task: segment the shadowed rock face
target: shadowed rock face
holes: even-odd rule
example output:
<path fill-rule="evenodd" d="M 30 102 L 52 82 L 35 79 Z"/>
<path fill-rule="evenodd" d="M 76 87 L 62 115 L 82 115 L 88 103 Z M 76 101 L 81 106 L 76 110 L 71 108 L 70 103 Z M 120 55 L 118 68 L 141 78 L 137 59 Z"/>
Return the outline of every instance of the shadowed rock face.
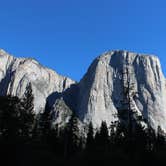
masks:
<path fill-rule="evenodd" d="M 59 75 L 55 72 L 49 69 L 44 67 L 38 63 L 38 62 L 33 59 L 29 58 L 16 58 L 10 55 L 4 51 L 0 49 L 0 95 L 15 95 L 21 98 L 24 94 L 27 85 L 30 81 L 32 84 L 32 86 L 34 97 L 35 112 L 38 113 L 38 112 L 43 110 L 45 106 L 46 100 L 49 95 L 55 92 L 61 92 L 68 88 L 72 84 L 76 82 L 66 77 L 61 76 Z"/>
<path fill-rule="evenodd" d="M 85 123 L 92 121 L 94 127 L 99 127 L 102 121 L 106 121 L 108 125 L 112 122 L 118 120 L 118 114 L 123 113 L 122 111 L 126 109 L 126 97 L 125 93 L 128 79 L 130 83 L 130 103 L 132 111 L 137 115 L 142 116 L 155 130 L 159 126 L 166 131 L 166 91 L 165 78 L 162 72 L 159 60 L 157 57 L 133 53 L 125 51 L 111 51 L 104 54 L 95 59 L 89 68 L 87 72 L 80 82 L 78 83 L 68 78 L 59 75 L 55 72 L 42 66 L 36 61 L 32 59 L 18 58 L 11 56 L 2 50 L 0 50 L 0 95 L 12 94 L 11 95 L 23 96 L 27 83 L 31 82 L 35 99 L 34 103 L 36 113 L 43 109 L 47 100 L 55 114 L 59 116 L 54 118 L 54 124 L 60 123 L 64 116 L 67 120 L 67 115 L 71 116 L 71 111 L 69 110 L 75 111 L 81 121 Z M 63 115 L 62 110 L 66 110 Z"/>

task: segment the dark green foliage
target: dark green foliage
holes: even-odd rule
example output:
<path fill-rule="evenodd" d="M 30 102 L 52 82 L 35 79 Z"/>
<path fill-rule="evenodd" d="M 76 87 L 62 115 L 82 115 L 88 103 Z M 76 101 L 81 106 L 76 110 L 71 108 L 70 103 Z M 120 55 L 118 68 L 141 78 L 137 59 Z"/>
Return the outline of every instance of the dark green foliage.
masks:
<path fill-rule="evenodd" d="M 86 147 L 87 151 L 92 152 L 90 151 L 94 150 L 95 146 L 94 148 L 94 131 L 92 122 L 90 122 L 88 129 L 88 131 L 86 143 Z"/>
<path fill-rule="evenodd" d="M 106 122 L 103 121 L 101 125 L 100 130 L 96 132 L 95 138 L 95 142 L 96 150 L 103 152 L 107 151 L 108 149 L 109 138 L 107 125 Z"/>
<path fill-rule="evenodd" d="M 147 130 L 145 130 L 145 128 L 140 125 L 136 125 L 135 128 L 135 130 L 133 134 L 133 145 L 135 148 L 135 150 L 141 153 L 146 152 L 148 150 L 147 145 Z"/>
<path fill-rule="evenodd" d="M 32 136 L 32 132 L 34 127 L 34 116 L 35 118 L 34 111 L 34 97 L 32 91 L 32 87 L 31 83 L 29 83 L 26 88 L 25 95 L 24 93 L 24 97 L 21 101 L 21 110 L 20 114 L 21 112 L 20 120 L 22 124 L 23 128 L 23 133 L 22 133 L 24 137 L 30 137 Z"/>
<path fill-rule="evenodd" d="M 0 97 L 0 129 L 1 137 L 7 140 L 12 140 L 12 139 L 16 140 L 20 135 L 22 130 L 21 119 L 20 121 L 21 112 L 19 107 L 20 103 L 20 101 L 17 97 L 13 97 L 8 96 L 4 97 Z"/>
<path fill-rule="evenodd" d="M 165 140 L 164 133 L 161 128 L 162 127 L 158 126 L 157 134 L 156 143 L 156 150 L 158 151 L 159 150 L 163 150 L 165 147 Z M 165 148 L 165 150 L 166 150 L 166 149 Z"/>
<path fill-rule="evenodd" d="M 109 145 L 108 144 L 109 138 L 107 125 L 105 121 L 103 121 L 100 128 L 100 133 L 101 143 L 105 146 Z"/>
<path fill-rule="evenodd" d="M 8 97 L 0 97 L 0 126 L 1 136 L 7 139 L 7 138 L 11 140 L 17 139 L 29 139 L 27 138 L 31 137 L 32 131 L 32 127 L 34 120 L 34 115 L 32 111 L 33 105 L 33 100 L 31 100 L 31 109 L 28 108 L 27 105 L 25 107 L 25 100 L 29 101 L 29 99 L 28 98 L 24 98 L 24 102 L 19 99 L 16 97 L 6 96 Z M 30 96 L 25 96 L 28 97 Z"/>
<path fill-rule="evenodd" d="M 72 115 L 69 121 L 65 130 L 65 138 L 66 136 L 65 143 L 65 155 L 67 156 L 73 154 L 75 154 L 79 148 L 80 138 L 78 124 L 78 120 L 76 116 L 74 115 L 76 114 L 72 114 Z"/>
<path fill-rule="evenodd" d="M 33 100 L 34 102 L 34 97 L 32 91 L 32 87 L 31 83 L 29 83 L 26 88 L 26 90 L 24 94 L 23 102 L 23 106 L 25 110 L 25 112 L 33 114 L 34 113 L 33 110 L 34 112 L 33 108 L 34 110 L 34 105 Z"/>
<path fill-rule="evenodd" d="M 28 144 L 30 143 L 31 134 L 32 134 L 31 130 L 31 126 L 28 124 L 31 124 L 32 119 L 31 117 L 30 119 L 28 114 L 24 108 L 22 102 L 19 98 L 15 97 L 7 96 L 3 96 L 5 97 L 0 97 L 0 139 L 1 137 L 0 144 L 0 150 L 1 162 L 3 163 L 4 161 L 5 165 L 13 165 L 15 164 L 18 165 L 17 159 L 17 155 L 18 151 L 19 151 Z"/>
<path fill-rule="evenodd" d="M 33 98 L 32 91 L 30 86 L 28 86 L 26 90 L 25 96 L 22 100 L 17 97 L 7 96 L 0 97 L 0 139 L 1 137 L 0 144 L 0 149 L 1 163 L 5 162 L 5 165 L 18 165 L 19 160 L 17 158 L 19 151 L 22 151 L 24 148 L 26 146 L 31 142 L 33 125 L 34 120 L 33 107 Z"/>
<path fill-rule="evenodd" d="M 39 122 L 38 131 L 40 134 L 42 140 L 45 141 L 46 141 L 47 137 L 48 136 L 50 131 L 51 131 L 51 122 L 50 113 L 49 112 L 45 112 L 41 114 L 40 117 Z"/>
<path fill-rule="evenodd" d="M 143 165 L 166 165 L 165 154 L 166 156 L 166 147 L 165 136 L 159 125 L 157 134 L 151 127 L 144 128 L 140 123 L 135 123 L 132 127 L 132 131 L 129 132 L 128 128 L 121 121 L 113 122 L 108 129 L 106 122 L 102 122 L 101 126 L 98 131 L 94 130 L 92 122 L 89 124 L 87 138 L 82 135 L 80 135 L 78 118 L 73 114 L 68 123 L 65 127 L 61 128 L 58 125 L 52 126 L 52 119 L 49 110 L 47 110 L 42 114 L 38 115 L 37 123 L 34 126 L 33 98 L 31 85 L 28 85 L 24 98 L 21 100 L 16 97 L 7 96 L 5 97 L 0 97 L 0 155 L 1 161 L 5 162 L 5 165 L 15 165 L 19 166 L 38 165 L 43 166 L 48 165 L 73 165 L 71 166 L 80 165 L 110 165 L 132 165 L 136 166 Z"/>

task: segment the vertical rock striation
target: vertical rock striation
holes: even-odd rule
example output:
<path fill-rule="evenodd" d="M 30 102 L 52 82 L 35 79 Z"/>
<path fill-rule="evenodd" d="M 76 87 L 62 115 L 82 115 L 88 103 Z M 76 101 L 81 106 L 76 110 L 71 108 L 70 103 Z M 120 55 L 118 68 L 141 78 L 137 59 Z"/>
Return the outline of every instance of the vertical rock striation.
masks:
<path fill-rule="evenodd" d="M 37 113 L 44 109 L 47 100 L 52 107 L 52 111 L 55 116 L 52 124 L 64 124 L 60 121 L 68 121 L 68 116 L 71 116 L 72 111 L 75 111 L 81 121 L 87 125 L 91 120 L 94 126 L 95 127 L 99 127 L 102 121 L 106 121 L 108 125 L 119 119 L 119 114 L 123 113 L 123 111 L 127 109 L 126 104 L 127 99 L 125 94 L 129 93 L 130 106 L 133 113 L 138 116 L 142 116 L 150 126 L 157 130 L 158 125 L 159 126 L 166 131 L 166 83 L 165 78 L 162 72 L 159 60 L 156 56 L 143 55 L 125 51 L 111 51 L 107 52 L 95 59 L 84 76 L 79 83 L 77 83 L 69 78 L 58 75 L 57 73 L 41 65 L 33 59 L 27 58 L 15 58 L 4 51 L 0 49 L 0 95 L 15 95 L 21 98 L 24 94 L 27 83 L 31 82 L 35 100 L 34 99 L 35 111 Z"/>
<path fill-rule="evenodd" d="M 61 76 L 52 70 L 46 68 L 39 64 L 36 60 L 29 58 L 16 58 L 10 55 L 4 51 L 0 49 L 0 95 L 14 95 L 20 97 L 24 95 L 25 90 L 28 83 L 31 82 L 34 96 L 34 101 L 35 109 L 36 113 L 43 110 L 45 106 L 46 101 L 49 96 L 55 93 L 59 93 L 70 87 L 71 83 L 72 84 L 76 82 L 66 77 Z"/>
<path fill-rule="evenodd" d="M 154 56 L 143 55 L 125 51 L 110 51 L 95 59 L 85 75 L 79 84 L 79 90 L 78 94 L 79 98 L 78 110 L 78 114 L 83 121 L 86 122 L 92 121 L 95 127 L 99 127 L 102 121 L 106 121 L 108 125 L 113 121 L 117 121 L 119 111 L 122 111 L 126 109 L 124 103 L 125 99 L 125 94 L 124 89 L 127 83 L 127 79 L 130 80 L 131 109 L 139 115 L 142 115 L 151 126 L 155 129 L 159 126 L 166 130 L 166 85 L 165 78 L 162 72 L 160 63 L 158 58 Z M 128 78 L 126 75 L 126 71 L 128 71 Z"/>

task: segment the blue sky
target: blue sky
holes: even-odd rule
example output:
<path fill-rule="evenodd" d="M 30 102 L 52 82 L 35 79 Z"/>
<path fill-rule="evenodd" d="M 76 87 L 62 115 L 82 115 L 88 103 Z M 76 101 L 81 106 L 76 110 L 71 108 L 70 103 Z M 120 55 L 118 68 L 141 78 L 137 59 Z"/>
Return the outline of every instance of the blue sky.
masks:
<path fill-rule="evenodd" d="M 0 21 L 0 48 L 6 49 L 6 51 L 19 57 L 32 57 L 38 60 L 42 64 L 55 70 L 59 73 L 70 77 L 73 79 L 78 80 L 83 76 L 93 59 L 105 51 L 110 50 L 123 49 L 140 53 L 156 54 L 160 59 L 164 73 L 166 73 L 166 69 L 165 65 L 166 61 L 165 53 L 166 33 L 166 0 L 1 0 Z"/>

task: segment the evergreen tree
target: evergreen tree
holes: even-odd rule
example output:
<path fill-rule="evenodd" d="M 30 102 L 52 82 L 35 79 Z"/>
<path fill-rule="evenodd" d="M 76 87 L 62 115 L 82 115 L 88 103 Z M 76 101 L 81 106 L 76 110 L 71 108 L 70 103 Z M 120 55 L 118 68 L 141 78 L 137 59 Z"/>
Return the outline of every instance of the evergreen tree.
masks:
<path fill-rule="evenodd" d="M 140 125 L 142 124 L 136 124 L 135 126 L 135 130 L 134 130 L 132 139 L 130 144 L 131 148 L 129 149 L 132 149 L 132 153 L 136 152 L 137 153 L 139 154 L 137 155 L 144 154 L 147 150 L 147 132 L 143 126 Z"/>
<path fill-rule="evenodd" d="M 156 139 L 156 135 L 154 129 L 153 129 L 149 126 L 147 129 L 147 151 L 151 152 L 154 151 L 155 147 Z"/>
<path fill-rule="evenodd" d="M 65 132 L 66 139 L 65 144 L 65 156 L 71 156 L 69 155 L 74 154 L 78 151 L 79 147 L 80 139 L 79 141 L 80 136 L 78 125 L 78 120 L 74 113 L 73 113 L 67 125 Z"/>
<path fill-rule="evenodd" d="M 110 126 L 110 145 L 112 149 L 114 148 L 118 140 L 116 139 L 118 139 L 117 134 L 118 126 L 119 122 L 117 120 L 116 122 L 112 122 Z"/>
<path fill-rule="evenodd" d="M 32 91 L 32 87 L 31 83 L 29 83 L 26 88 L 26 92 L 25 90 L 24 96 L 21 103 L 21 119 L 22 131 L 22 135 L 26 138 L 30 137 L 32 136 L 32 132 L 34 125 L 34 120 L 35 116 L 34 111 L 34 97 Z"/>
<path fill-rule="evenodd" d="M 58 144 L 60 144 L 60 140 L 58 139 L 60 139 L 60 135 L 58 133 L 58 125 L 56 125 L 55 128 L 50 129 L 47 135 L 47 140 L 46 140 L 48 145 L 49 145 L 52 150 L 53 151 L 57 154 L 60 153 L 60 149 Z"/>
<path fill-rule="evenodd" d="M 0 130 L 2 138 L 4 138 L 6 140 L 13 141 L 13 142 L 17 140 L 20 134 L 20 131 L 22 127 L 20 124 L 20 111 L 18 106 L 20 102 L 20 100 L 16 97 L 7 96 L 5 97 L 0 97 Z"/>
<path fill-rule="evenodd" d="M 95 139 L 95 145 L 97 150 L 101 152 L 109 150 L 108 149 L 109 141 L 109 137 L 107 125 L 105 121 L 102 121 L 101 125 L 100 130 L 96 132 Z"/>
<path fill-rule="evenodd" d="M 50 130 L 51 132 L 51 123 L 50 108 L 48 102 L 46 102 L 46 104 L 45 108 L 44 113 L 42 113 L 40 114 L 39 123 L 38 131 L 40 134 L 42 141 L 44 141 L 46 144 L 47 140 L 47 139 L 49 135 Z"/>
<path fill-rule="evenodd" d="M 34 112 L 33 113 L 34 109 L 34 102 L 33 104 L 34 100 L 34 97 L 32 91 L 33 93 L 32 89 L 32 86 L 30 82 L 27 86 L 25 91 L 23 100 L 24 104 L 24 108 L 27 113 L 29 113 L 33 114 Z"/>
<path fill-rule="evenodd" d="M 158 151 L 164 148 L 165 144 L 165 139 L 164 132 L 162 130 L 160 126 L 159 125 L 157 129 L 157 133 L 156 146 L 156 150 L 158 150 Z"/>
<path fill-rule="evenodd" d="M 86 146 L 87 151 L 90 151 L 94 150 L 94 136 L 93 125 L 91 121 L 89 124 L 87 137 Z"/>
<path fill-rule="evenodd" d="M 42 112 L 38 115 L 38 119 L 35 121 L 37 121 L 35 126 L 33 130 L 33 136 L 35 141 L 38 141 L 36 142 L 45 146 L 51 146 L 53 137 L 56 135 L 54 129 L 54 127 L 53 129 L 51 125 L 52 123 L 51 117 L 50 115 L 50 111 L 47 110 L 47 102 L 46 105 L 44 112 Z"/>
<path fill-rule="evenodd" d="M 101 141 L 100 139 L 101 143 L 105 149 L 107 149 L 109 141 L 109 136 L 108 132 L 107 123 L 104 121 L 102 121 L 100 129 L 100 137 Z"/>
<path fill-rule="evenodd" d="M 95 143 L 95 149 L 97 150 L 98 149 L 99 151 L 101 143 L 100 131 L 98 130 L 97 129 L 95 136 L 95 141 L 94 139 Z"/>

